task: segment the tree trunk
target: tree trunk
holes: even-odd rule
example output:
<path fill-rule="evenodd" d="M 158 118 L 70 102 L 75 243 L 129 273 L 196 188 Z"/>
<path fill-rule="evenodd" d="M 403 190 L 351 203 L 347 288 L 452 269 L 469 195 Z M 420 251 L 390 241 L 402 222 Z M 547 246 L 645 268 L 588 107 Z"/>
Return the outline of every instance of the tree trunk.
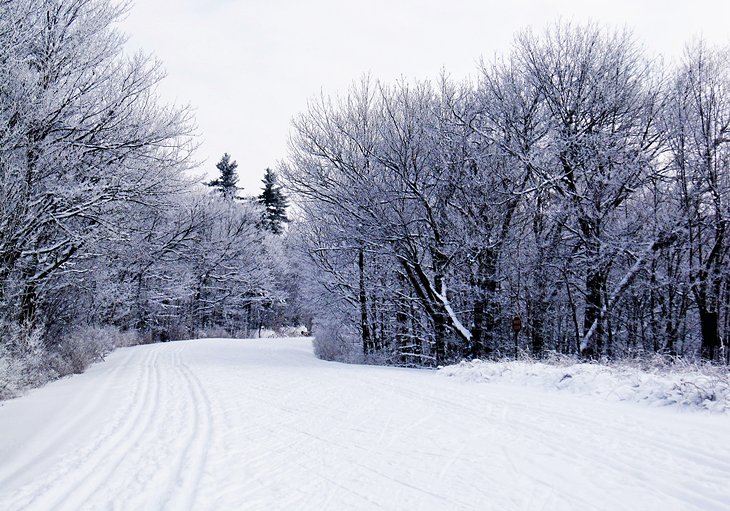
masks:
<path fill-rule="evenodd" d="M 37 305 L 37 289 L 36 284 L 33 280 L 29 280 L 25 284 L 21 300 L 21 308 L 19 318 L 20 324 L 29 326 L 31 328 L 35 326 Z"/>
<path fill-rule="evenodd" d="M 589 332 L 595 322 L 597 322 L 597 326 L 590 343 L 583 352 L 583 356 L 590 359 L 600 357 L 603 353 L 603 319 L 601 316 L 601 312 L 603 305 L 603 295 L 602 291 L 604 287 L 606 279 L 604 273 L 599 270 L 590 270 L 586 280 L 586 291 L 584 321 L 584 335 Z"/>
<path fill-rule="evenodd" d="M 479 358 L 491 355 L 494 349 L 494 331 L 496 323 L 495 312 L 495 303 L 497 284 L 495 277 L 496 271 L 496 255 L 493 250 L 485 249 L 477 256 L 476 296 L 473 306 L 473 327 L 471 331 L 471 339 L 469 355 L 475 358 Z"/>
<path fill-rule="evenodd" d="M 408 354 L 413 353 L 412 345 L 413 333 L 411 330 L 408 316 L 409 304 L 410 300 L 406 297 L 407 282 L 402 273 L 398 273 L 398 280 L 399 287 L 397 291 L 395 303 L 396 311 L 396 342 L 399 355 L 400 364 L 406 364 L 410 361 Z"/>
<path fill-rule="evenodd" d="M 538 300 L 532 307 L 531 315 L 528 318 L 530 328 L 531 340 L 531 350 L 534 357 L 539 358 L 543 358 L 545 346 L 544 337 L 544 312 L 542 309 L 542 305 Z"/>
<path fill-rule="evenodd" d="M 708 311 L 701 303 L 699 307 L 699 313 L 702 339 L 701 350 L 701 354 L 702 358 L 712 361 L 716 360 L 720 354 L 721 342 L 719 334 L 719 315 L 717 311 Z"/>
<path fill-rule="evenodd" d="M 485 303 L 485 301 L 479 297 L 475 299 L 473 306 L 473 326 L 471 330 L 472 340 L 469 351 L 469 356 L 474 359 L 478 359 L 482 356 L 483 348 L 483 330 Z M 479 296 L 479 292 L 477 292 L 477 296 Z"/>
<path fill-rule="evenodd" d="M 442 362 L 446 353 L 446 344 L 447 330 L 451 330 L 465 346 L 469 346 L 471 339 L 471 332 L 465 329 L 449 308 L 450 306 L 446 300 L 443 273 L 435 271 L 432 285 L 430 279 L 418 261 L 404 257 L 399 257 L 400 263 L 420 303 L 431 322 L 434 329 L 434 345 L 431 350 L 437 364 Z"/>
<path fill-rule="evenodd" d="M 445 359 L 446 355 L 446 320 L 444 312 L 440 307 L 434 310 L 433 319 L 434 333 L 434 353 L 435 361 L 437 365 L 441 364 Z M 437 290 L 443 289 L 443 276 L 438 275 L 433 279 Z"/>
<path fill-rule="evenodd" d="M 360 321 L 361 337 L 363 350 L 363 354 L 366 355 L 371 352 L 372 344 L 372 339 L 369 326 L 367 302 L 367 298 L 365 286 L 364 250 L 360 248 L 358 256 L 359 282 L 359 300 L 361 317 Z"/>

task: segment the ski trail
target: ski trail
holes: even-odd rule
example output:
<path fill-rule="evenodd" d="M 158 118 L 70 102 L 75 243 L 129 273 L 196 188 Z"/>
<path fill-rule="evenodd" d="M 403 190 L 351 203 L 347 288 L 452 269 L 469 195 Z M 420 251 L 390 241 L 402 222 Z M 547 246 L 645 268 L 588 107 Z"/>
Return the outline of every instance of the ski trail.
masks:
<path fill-rule="evenodd" d="M 326 363 L 315 359 L 306 340 L 204 340 L 132 348 L 93 371 L 40 390 L 0 410 L 0 423 L 11 426 L 14 413 L 29 427 L 8 437 L 29 444 L 27 456 L 0 437 L 0 452 L 13 452 L 12 460 L 0 459 L 0 510 L 73 510 L 300 509 L 304 510 L 383 509 L 536 510 L 540 511 L 637 509 L 663 511 L 728 511 L 730 507 L 730 417 L 678 413 L 506 385 L 465 383 L 441 377 L 434 372 Z M 59 423 L 32 425 L 46 392 L 55 399 L 63 397 L 80 410 L 57 408 L 48 416 Z"/>
<path fill-rule="evenodd" d="M 174 482 L 174 486 L 169 493 L 171 497 L 163 508 L 173 510 L 194 509 L 196 494 L 202 478 L 211 441 L 211 434 L 213 421 L 210 401 L 200 380 L 180 356 L 177 361 L 187 389 L 185 396 L 191 404 L 194 426 L 185 444 Z"/>
<path fill-rule="evenodd" d="M 27 446 L 25 461 L 19 466 L 10 465 L 6 468 L 0 467 L 0 489 L 13 483 L 12 474 L 21 474 L 30 467 L 49 456 L 58 443 L 62 441 L 92 415 L 97 407 L 106 397 L 106 393 L 115 381 L 120 372 L 127 367 L 134 354 L 133 350 L 126 349 L 122 351 L 124 355 L 122 361 L 118 362 L 108 374 L 102 384 L 93 388 L 93 393 L 85 399 L 78 395 L 73 403 L 68 404 L 74 407 L 77 401 L 82 403 L 73 418 L 61 424 L 45 424 L 43 431 L 39 432 L 38 440 Z"/>
<path fill-rule="evenodd" d="M 92 442 L 66 460 L 59 463 L 52 472 L 48 479 L 21 489 L 18 501 L 11 501 L 11 509 L 78 509 L 80 503 L 77 496 L 82 493 L 85 487 L 97 478 L 97 470 L 103 470 L 109 457 L 117 454 L 126 441 L 127 435 L 134 430 L 136 424 L 145 414 L 152 401 L 152 397 L 157 391 L 159 384 L 155 377 L 154 365 L 158 354 L 158 350 L 150 350 L 141 366 L 141 374 L 128 405 L 102 433 L 98 434 Z"/>
<path fill-rule="evenodd" d="M 129 473 L 129 469 L 125 468 L 139 451 L 154 451 L 157 418 L 161 415 L 160 405 L 163 389 L 170 383 L 166 376 L 169 365 L 167 359 L 170 355 L 155 349 L 155 357 L 146 364 L 150 370 L 149 379 L 147 380 L 148 390 L 135 415 L 127 417 L 125 424 L 119 430 L 118 437 L 108 442 L 102 455 L 96 459 L 87 461 L 85 469 L 87 474 L 64 494 L 61 501 L 55 505 L 59 509 L 77 510 L 94 507 L 90 503 L 96 495 L 108 493 L 113 489 L 116 476 Z M 137 467 L 136 471 L 145 470 L 150 459 L 146 456 Z M 116 501 L 122 497 L 118 493 Z"/>

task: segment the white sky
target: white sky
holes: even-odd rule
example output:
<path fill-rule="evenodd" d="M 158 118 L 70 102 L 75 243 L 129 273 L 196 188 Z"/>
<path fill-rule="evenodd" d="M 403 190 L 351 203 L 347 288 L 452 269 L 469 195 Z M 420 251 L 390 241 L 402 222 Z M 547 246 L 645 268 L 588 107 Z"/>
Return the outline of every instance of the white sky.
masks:
<path fill-rule="evenodd" d="M 529 26 L 540 29 L 557 20 L 592 21 L 632 28 L 648 50 L 672 58 L 680 54 L 686 41 L 700 35 L 710 42 L 730 44 L 730 0 L 501 0 L 299 0 L 135 0 L 131 13 L 120 28 L 130 37 L 129 49 L 141 49 L 161 59 L 168 74 L 159 91 L 165 101 L 194 106 L 202 144 L 197 155 L 202 171 L 213 177 L 217 174 L 215 165 L 225 151 L 239 163 L 240 182 L 245 194 L 258 194 L 264 170 L 286 156 L 290 119 L 306 109 L 307 100 L 320 92 L 339 93 L 364 74 L 390 81 L 402 76 L 409 78 L 436 78 L 442 68 L 457 79 L 474 73 L 478 59 L 508 52 L 514 33 Z"/>

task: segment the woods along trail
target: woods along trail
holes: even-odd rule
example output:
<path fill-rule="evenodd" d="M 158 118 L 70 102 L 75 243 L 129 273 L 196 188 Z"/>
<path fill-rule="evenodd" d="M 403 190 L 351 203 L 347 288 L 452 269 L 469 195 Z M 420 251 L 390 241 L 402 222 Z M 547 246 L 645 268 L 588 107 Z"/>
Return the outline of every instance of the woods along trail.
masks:
<path fill-rule="evenodd" d="M 58 381 L 0 406 L 0 510 L 159 509 L 310 509 L 619 510 L 730 510 L 730 421 L 727 416 L 647 407 L 498 383 L 473 383 L 450 379 L 434 371 L 336 364 L 317 360 L 307 339 L 185 341 L 120 349 L 82 375 Z"/>

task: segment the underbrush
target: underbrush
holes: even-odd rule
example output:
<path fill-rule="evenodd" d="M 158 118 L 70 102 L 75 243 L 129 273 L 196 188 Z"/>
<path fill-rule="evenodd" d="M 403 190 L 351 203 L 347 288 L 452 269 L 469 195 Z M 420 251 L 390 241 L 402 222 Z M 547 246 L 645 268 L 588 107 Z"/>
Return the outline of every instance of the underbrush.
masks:
<path fill-rule="evenodd" d="M 315 356 L 320 359 L 328 361 L 353 362 L 354 361 L 352 344 L 349 340 L 351 337 L 349 330 L 343 325 L 330 321 L 316 321 L 313 326 L 313 347 Z"/>
<path fill-rule="evenodd" d="M 117 348 L 139 344 L 139 336 L 134 332 L 123 332 L 113 327 L 77 327 L 57 339 L 49 339 L 41 329 L 25 330 L 17 326 L 12 326 L 2 330 L 3 334 L 3 341 L 0 345 L 0 400 L 16 397 L 28 389 L 41 386 L 51 381 L 67 375 L 81 373 L 92 363 L 103 360 L 104 356 Z"/>
<path fill-rule="evenodd" d="M 196 330 L 193 338 L 199 339 L 208 338 L 241 339 L 272 338 L 282 338 L 305 337 L 310 335 L 305 326 L 283 326 L 272 329 L 270 328 L 258 328 L 246 330 L 244 329 L 231 331 L 221 327 L 211 327 Z M 187 337 L 179 337 L 182 339 Z"/>
<path fill-rule="evenodd" d="M 478 360 L 466 361 L 441 368 L 441 373 L 447 376 L 475 382 L 500 382 L 559 390 L 576 394 L 599 396 L 607 400 L 640 402 L 652 406 L 672 406 L 690 409 L 705 410 L 716 413 L 730 413 L 730 371 L 728 367 L 695 362 L 690 362 L 658 356 L 645 359 L 606 363 L 581 363 L 572 358 L 557 355 L 542 361 L 535 361 L 528 358 L 515 361 L 490 362 Z"/>

